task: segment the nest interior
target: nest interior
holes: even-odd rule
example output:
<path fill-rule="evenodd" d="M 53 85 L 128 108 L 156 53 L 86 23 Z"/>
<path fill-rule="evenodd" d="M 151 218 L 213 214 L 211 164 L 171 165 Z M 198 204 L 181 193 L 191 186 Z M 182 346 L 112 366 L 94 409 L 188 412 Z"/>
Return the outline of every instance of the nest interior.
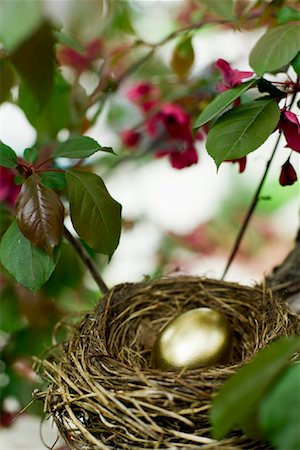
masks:
<path fill-rule="evenodd" d="M 110 290 L 93 311 L 85 316 L 79 324 L 70 329 L 68 340 L 55 346 L 41 365 L 47 388 L 35 395 L 44 401 L 45 409 L 54 419 L 63 437 L 72 449 L 134 450 L 141 449 L 240 449 L 269 448 L 262 442 L 257 444 L 236 431 L 229 437 L 220 441 L 214 441 L 210 435 L 209 411 L 211 399 L 223 381 L 259 350 L 279 336 L 300 334 L 300 319 L 287 305 L 262 288 L 253 288 L 225 282 L 186 276 L 178 276 L 140 283 L 119 285 Z M 226 365 L 200 369 L 165 372 L 149 368 L 152 346 L 158 333 L 168 322 L 181 313 L 202 306 L 206 306 L 224 313 L 233 329 L 233 350 L 230 362 Z"/>

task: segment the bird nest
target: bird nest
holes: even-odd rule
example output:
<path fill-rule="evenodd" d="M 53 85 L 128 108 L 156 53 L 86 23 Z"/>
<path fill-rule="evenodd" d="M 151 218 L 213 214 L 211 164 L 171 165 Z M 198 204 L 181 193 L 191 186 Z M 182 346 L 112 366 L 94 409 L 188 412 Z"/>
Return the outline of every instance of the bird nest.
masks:
<path fill-rule="evenodd" d="M 44 401 L 45 411 L 52 416 L 69 447 L 76 450 L 91 449 L 116 450 L 156 449 L 172 450 L 181 449 L 268 449 L 266 444 L 253 442 L 238 431 L 223 440 L 215 441 L 211 438 L 209 414 L 211 400 L 221 384 L 259 350 L 280 336 L 297 334 L 300 330 L 300 321 L 298 316 L 289 310 L 287 305 L 262 288 L 253 288 L 231 283 L 186 276 L 179 276 L 132 284 L 118 285 L 109 291 L 93 311 L 84 317 L 79 324 L 70 327 L 67 341 L 52 348 L 47 358 L 41 361 L 42 374 L 47 383 L 46 389 L 35 394 Z M 202 369 L 182 370 L 178 372 L 157 370 L 149 367 L 151 351 L 155 339 L 159 332 L 168 322 L 181 313 L 202 306 L 210 307 L 223 313 L 227 318 L 233 331 L 233 350 L 229 364 Z"/>

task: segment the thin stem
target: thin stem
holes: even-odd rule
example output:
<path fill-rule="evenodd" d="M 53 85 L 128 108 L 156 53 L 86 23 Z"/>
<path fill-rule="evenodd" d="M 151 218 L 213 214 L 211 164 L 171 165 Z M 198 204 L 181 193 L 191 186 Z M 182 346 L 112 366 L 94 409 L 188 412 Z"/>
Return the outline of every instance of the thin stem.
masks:
<path fill-rule="evenodd" d="M 279 134 L 272 153 L 266 165 L 265 170 L 262 177 L 248 210 L 241 227 L 235 241 L 231 252 L 226 266 L 221 279 L 222 280 L 224 279 L 238 251 L 242 240 L 246 231 L 251 218 L 258 203 L 260 199 L 260 195 L 266 178 L 278 147 L 281 138 L 282 132 L 279 132 Z"/>
<path fill-rule="evenodd" d="M 280 131 L 272 153 L 270 158 L 267 163 L 264 173 L 256 191 L 247 213 L 235 241 L 230 255 L 226 266 L 221 279 L 222 280 L 224 279 L 239 249 L 242 240 L 255 209 L 260 199 L 260 194 L 262 190 L 264 183 L 269 171 L 270 166 L 272 162 L 279 144 L 282 135 L 282 131 Z M 298 89 L 293 95 L 289 106 L 289 110 L 291 109 L 297 97 Z M 299 76 L 296 81 L 299 82 Z"/>
<path fill-rule="evenodd" d="M 222 25 L 238 23 L 239 18 L 234 19 L 217 19 L 213 20 L 209 19 L 205 19 L 191 25 L 185 26 L 177 30 L 173 31 L 164 38 L 158 42 L 153 44 L 145 42 L 136 42 L 132 48 L 136 48 L 136 46 L 144 46 L 152 49 L 148 53 L 132 63 L 120 76 L 115 82 L 115 86 L 113 90 L 105 93 L 101 92 L 101 83 L 96 87 L 94 91 L 90 94 L 89 99 L 89 106 L 91 106 L 104 97 L 102 107 L 109 95 L 115 92 L 119 85 L 148 60 L 152 56 L 153 56 L 156 50 L 170 41 L 189 31 L 196 31 L 202 27 L 206 25 Z M 260 15 L 259 13 L 253 13 L 247 17 L 247 20 L 257 19 Z M 106 64 L 108 59 L 107 59 L 104 64 Z"/>
<path fill-rule="evenodd" d="M 64 234 L 66 238 L 73 247 L 82 261 L 90 272 L 94 280 L 98 286 L 101 292 L 104 294 L 109 290 L 98 271 L 97 267 L 79 240 L 75 238 L 64 225 Z"/>
<path fill-rule="evenodd" d="M 54 159 L 53 155 L 52 157 L 50 157 L 47 159 L 43 161 L 35 167 L 36 170 L 41 168 L 43 166 L 49 162 L 54 160 Z"/>

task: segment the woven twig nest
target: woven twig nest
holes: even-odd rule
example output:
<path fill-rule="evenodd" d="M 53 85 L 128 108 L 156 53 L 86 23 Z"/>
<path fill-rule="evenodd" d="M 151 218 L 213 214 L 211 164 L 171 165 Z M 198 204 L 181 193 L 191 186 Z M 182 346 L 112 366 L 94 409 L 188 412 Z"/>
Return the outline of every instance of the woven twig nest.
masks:
<path fill-rule="evenodd" d="M 108 450 L 163 449 L 168 450 L 185 449 L 265 449 L 267 445 L 251 441 L 237 431 L 230 437 L 217 442 L 212 440 L 210 434 L 209 416 L 210 400 L 222 382 L 260 349 L 279 336 L 298 334 L 300 330 L 299 317 L 290 311 L 287 305 L 260 288 L 252 288 L 230 283 L 185 276 L 178 276 L 143 283 L 118 285 L 110 291 L 93 311 L 84 317 L 80 324 L 71 329 L 67 342 L 56 346 L 41 364 L 48 387 L 44 392 L 37 393 L 37 397 L 44 399 L 45 409 L 54 419 L 62 435 L 71 449 L 99 449 Z M 160 330 L 172 319 L 182 312 L 202 306 L 208 306 L 225 314 L 234 332 L 232 357 L 229 365 L 176 372 L 165 372 L 149 368 L 150 355 L 153 343 Z"/>

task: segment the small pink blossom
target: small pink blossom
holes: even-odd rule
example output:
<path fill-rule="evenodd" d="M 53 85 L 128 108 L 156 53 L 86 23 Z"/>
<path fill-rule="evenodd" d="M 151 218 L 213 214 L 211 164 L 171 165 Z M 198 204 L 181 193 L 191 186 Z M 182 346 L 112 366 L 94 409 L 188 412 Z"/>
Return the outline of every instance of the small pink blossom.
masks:
<path fill-rule="evenodd" d="M 156 157 L 168 156 L 170 160 L 172 167 L 179 169 L 190 166 L 198 162 L 198 156 L 194 145 L 191 127 L 191 118 L 182 107 L 174 103 L 170 103 L 162 106 L 160 111 L 148 120 L 147 125 L 147 130 L 149 134 L 159 140 L 157 145 L 158 149 L 155 152 Z"/>
<path fill-rule="evenodd" d="M 218 59 L 216 62 L 216 66 L 222 75 L 223 81 L 218 83 L 217 88 L 219 92 L 223 92 L 234 87 L 240 85 L 243 79 L 251 77 L 254 73 L 250 71 L 240 71 L 232 68 L 226 60 L 222 59 Z"/>
<path fill-rule="evenodd" d="M 297 174 L 294 168 L 290 162 L 288 157 L 287 161 L 282 165 L 282 166 L 280 174 L 279 181 L 282 186 L 293 185 L 297 180 Z"/>
<path fill-rule="evenodd" d="M 121 131 L 121 138 L 124 145 L 129 148 L 134 147 L 138 144 L 141 138 L 141 134 L 137 131 L 132 129 L 126 129 Z"/>
<path fill-rule="evenodd" d="M 151 118 L 149 120 L 147 123 L 147 127 L 149 134 L 156 135 L 165 132 L 172 138 L 179 138 L 184 140 L 192 138 L 191 129 L 191 119 L 189 115 L 183 110 L 181 106 L 173 103 L 169 103 L 162 106 L 160 111 Z"/>
<path fill-rule="evenodd" d="M 188 143 L 184 143 L 187 144 L 181 148 L 174 143 L 174 146 L 167 149 L 157 150 L 154 155 L 158 158 L 168 156 L 171 163 L 172 167 L 178 169 L 182 169 L 190 166 L 198 162 L 198 155 L 196 150 L 192 142 Z"/>
<path fill-rule="evenodd" d="M 287 142 L 287 146 L 293 150 L 300 153 L 300 124 L 298 119 L 296 115 L 290 111 L 283 109 L 281 112 L 280 122 L 279 120 L 278 128 L 283 131 L 283 133 Z"/>
<path fill-rule="evenodd" d="M 16 172 L 10 168 L 0 167 L 0 200 L 7 204 L 9 206 L 14 207 L 17 198 L 20 191 L 21 187 L 15 184 L 14 180 L 16 176 Z"/>
<path fill-rule="evenodd" d="M 157 87 L 146 81 L 141 81 L 136 84 L 130 88 L 127 92 L 127 96 L 131 101 L 139 106 L 146 112 L 152 109 L 157 103 L 159 95 L 159 91 Z"/>

